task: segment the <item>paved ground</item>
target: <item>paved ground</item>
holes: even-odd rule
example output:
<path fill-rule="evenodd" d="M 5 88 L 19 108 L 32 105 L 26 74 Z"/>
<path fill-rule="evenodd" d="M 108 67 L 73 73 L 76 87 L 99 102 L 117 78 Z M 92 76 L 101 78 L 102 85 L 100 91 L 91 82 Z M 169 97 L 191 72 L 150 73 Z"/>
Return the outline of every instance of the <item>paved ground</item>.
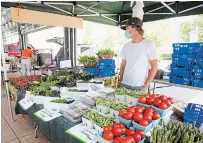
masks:
<path fill-rule="evenodd" d="M 10 116 L 8 101 L 5 95 L 6 95 L 5 86 L 2 85 L 1 88 L 1 96 L 2 94 L 1 103 L 1 142 L 4 143 L 52 143 L 50 140 L 44 133 L 39 130 L 38 134 L 38 138 L 35 138 L 34 133 L 35 127 L 34 129 L 33 122 L 28 118 L 24 120 L 22 119 L 21 115 L 14 115 L 14 118 L 17 120 L 14 122 L 12 122 Z M 11 77 L 12 75 L 8 76 Z M 14 104 L 13 102 L 12 105 Z"/>

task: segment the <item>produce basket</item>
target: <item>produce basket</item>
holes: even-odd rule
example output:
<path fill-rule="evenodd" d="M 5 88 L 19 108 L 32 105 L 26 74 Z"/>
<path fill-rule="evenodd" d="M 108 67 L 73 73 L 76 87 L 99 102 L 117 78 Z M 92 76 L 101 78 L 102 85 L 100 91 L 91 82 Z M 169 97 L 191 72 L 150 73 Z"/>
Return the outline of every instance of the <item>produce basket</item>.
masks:
<path fill-rule="evenodd" d="M 89 108 L 80 102 L 77 102 L 76 100 L 76 102 L 69 106 L 69 107 L 66 111 L 66 112 L 74 117 L 79 117 L 83 115 L 83 114 L 89 110 Z"/>
<path fill-rule="evenodd" d="M 152 121 L 149 125 L 145 127 L 133 121 L 132 120 L 134 130 L 143 130 L 145 133 L 151 130 L 153 123 Z"/>
<path fill-rule="evenodd" d="M 138 98 L 133 97 L 128 95 L 126 95 L 126 102 L 131 105 L 137 105 L 138 101 Z"/>
<path fill-rule="evenodd" d="M 61 98 L 69 98 L 73 97 L 73 93 L 72 92 L 64 91 L 60 91 L 60 94 Z"/>
<path fill-rule="evenodd" d="M 133 126 L 132 121 L 133 120 L 127 120 L 119 116 L 118 119 L 119 117 L 119 122 L 123 123 L 127 128 L 129 128 Z"/>
<path fill-rule="evenodd" d="M 84 124 L 91 129 L 95 128 L 94 127 L 94 126 L 93 122 L 83 117 L 82 118 L 82 123 Z"/>
<path fill-rule="evenodd" d="M 96 124 L 94 123 L 93 122 L 94 128 L 98 133 L 102 133 L 103 132 L 103 128 L 102 128 Z"/>
<path fill-rule="evenodd" d="M 118 117 L 119 111 L 114 110 L 110 108 L 110 116 L 114 117 L 115 118 L 118 123 L 119 121 L 119 115 Z"/>
<path fill-rule="evenodd" d="M 164 122 L 165 126 L 166 125 L 170 122 L 170 118 L 173 113 L 173 111 L 169 111 L 167 114 L 162 117 L 161 118 L 161 122 Z"/>
<path fill-rule="evenodd" d="M 96 138 L 96 140 L 100 143 L 113 143 L 113 139 L 112 141 L 108 141 L 106 140 L 101 136 L 103 136 L 103 132 L 100 136 L 99 133 Z"/>
<path fill-rule="evenodd" d="M 146 108 L 150 107 L 151 106 L 147 104 L 143 104 L 139 102 L 137 103 L 139 104 L 137 105 L 142 106 Z"/>
<path fill-rule="evenodd" d="M 44 104 L 45 100 L 47 100 L 60 99 L 55 97 L 39 96 L 32 96 L 32 98 L 34 102 L 34 103 L 39 104 L 45 105 Z"/>
<path fill-rule="evenodd" d="M 152 128 L 153 128 L 159 125 L 161 119 L 160 118 L 156 120 L 152 120 Z"/>
<path fill-rule="evenodd" d="M 126 95 L 116 95 L 115 93 L 115 99 L 118 101 L 125 102 L 126 100 Z"/>
<path fill-rule="evenodd" d="M 98 111 L 104 114 L 108 114 L 110 112 L 110 108 L 102 105 L 97 105 L 96 108 Z"/>
<path fill-rule="evenodd" d="M 161 116 L 163 116 L 167 114 L 167 113 L 173 109 L 173 105 L 170 106 L 170 107 L 164 110 L 156 107 L 154 106 L 151 107 L 155 110 L 155 111 L 160 113 Z"/>
<path fill-rule="evenodd" d="M 77 82 L 76 84 L 77 88 L 82 89 L 88 89 L 89 85 L 89 83 L 83 83 Z"/>
<path fill-rule="evenodd" d="M 76 123 L 78 123 L 82 121 L 82 118 L 80 117 L 74 118 L 76 117 L 74 117 L 69 114 L 63 114 L 63 116 L 71 122 L 75 124 Z"/>

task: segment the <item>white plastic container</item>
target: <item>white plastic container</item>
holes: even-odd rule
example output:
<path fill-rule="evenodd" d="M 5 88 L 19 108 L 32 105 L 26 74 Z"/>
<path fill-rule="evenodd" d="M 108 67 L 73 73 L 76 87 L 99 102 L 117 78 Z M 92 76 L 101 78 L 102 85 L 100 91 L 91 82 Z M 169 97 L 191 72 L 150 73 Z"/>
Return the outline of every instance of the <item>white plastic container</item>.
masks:
<path fill-rule="evenodd" d="M 137 98 L 130 96 L 126 95 L 126 102 L 131 105 L 137 105 L 138 101 L 138 98 Z"/>
<path fill-rule="evenodd" d="M 126 100 L 126 95 L 116 95 L 115 93 L 115 99 L 118 101 L 125 102 Z"/>
<path fill-rule="evenodd" d="M 88 89 L 89 85 L 89 83 L 83 83 L 77 82 L 76 85 L 78 89 Z"/>
<path fill-rule="evenodd" d="M 119 111 L 114 110 L 110 108 L 110 116 L 114 117 L 117 123 L 118 121 L 119 123 L 119 118 L 118 114 L 119 116 Z"/>
<path fill-rule="evenodd" d="M 50 87 L 51 89 L 51 90 L 55 91 L 53 90 L 57 91 L 60 91 L 60 88 L 56 86 L 52 86 Z"/>
<path fill-rule="evenodd" d="M 98 133 L 102 133 L 103 132 L 103 128 L 102 128 L 96 124 L 94 123 L 93 122 L 94 128 Z"/>
<path fill-rule="evenodd" d="M 170 122 L 170 118 L 173 113 L 173 111 L 169 111 L 168 114 L 167 114 L 162 117 L 161 116 L 161 120 L 160 123 L 164 122 L 165 126 L 166 125 Z"/>
<path fill-rule="evenodd" d="M 39 104 L 40 104 L 44 105 L 44 101 L 46 100 L 59 99 L 59 98 L 54 97 L 40 96 L 32 96 L 32 98 L 34 102 L 34 103 Z"/>
<path fill-rule="evenodd" d="M 102 105 L 97 105 L 96 108 L 98 111 L 104 114 L 106 114 L 110 113 L 110 108 Z"/>
<path fill-rule="evenodd" d="M 91 129 L 95 128 L 94 127 L 94 125 L 92 121 L 85 119 L 87 118 L 82 117 L 82 122 L 83 124 Z"/>

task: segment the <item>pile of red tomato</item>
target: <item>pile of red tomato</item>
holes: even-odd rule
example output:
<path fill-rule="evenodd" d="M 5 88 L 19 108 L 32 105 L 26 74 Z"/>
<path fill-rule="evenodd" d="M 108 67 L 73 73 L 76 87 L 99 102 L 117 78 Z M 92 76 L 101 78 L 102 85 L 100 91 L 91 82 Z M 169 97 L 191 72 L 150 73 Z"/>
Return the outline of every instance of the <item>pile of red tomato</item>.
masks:
<path fill-rule="evenodd" d="M 162 95 L 161 96 L 157 94 L 145 94 L 139 98 L 138 101 L 138 102 L 143 104 L 152 105 L 159 108 L 164 110 L 165 109 L 169 108 L 171 105 L 172 104 L 174 103 L 174 99 L 173 98 Z"/>
<path fill-rule="evenodd" d="M 156 120 L 160 118 L 160 114 L 159 113 L 154 111 L 154 109 L 150 107 L 146 108 L 145 108 L 142 106 L 132 106 L 127 109 L 129 110 L 122 110 L 119 112 L 119 116 L 127 120 L 132 120 L 137 123 L 145 127 L 150 124 L 152 120 Z"/>
<path fill-rule="evenodd" d="M 144 131 L 140 130 L 135 131 L 130 129 L 126 129 L 124 125 L 125 124 L 120 123 L 116 123 L 111 126 L 108 126 L 104 127 L 103 136 L 104 139 L 108 141 L 112 141 L 113 139 L 113 143 L 137 143 L 141 141 L 145 136 L 145 135 Z"/>

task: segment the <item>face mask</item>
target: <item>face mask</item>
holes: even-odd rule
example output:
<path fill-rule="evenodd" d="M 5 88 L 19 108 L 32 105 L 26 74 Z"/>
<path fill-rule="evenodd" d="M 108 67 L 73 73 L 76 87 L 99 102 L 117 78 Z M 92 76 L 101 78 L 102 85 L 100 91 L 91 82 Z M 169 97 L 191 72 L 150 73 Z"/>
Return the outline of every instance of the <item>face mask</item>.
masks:
<path fill-rule="evenodd" d="M 131 35 L 128 30 L 125 30 L 125 36 L 127 39 L 131 38 Z"/>

